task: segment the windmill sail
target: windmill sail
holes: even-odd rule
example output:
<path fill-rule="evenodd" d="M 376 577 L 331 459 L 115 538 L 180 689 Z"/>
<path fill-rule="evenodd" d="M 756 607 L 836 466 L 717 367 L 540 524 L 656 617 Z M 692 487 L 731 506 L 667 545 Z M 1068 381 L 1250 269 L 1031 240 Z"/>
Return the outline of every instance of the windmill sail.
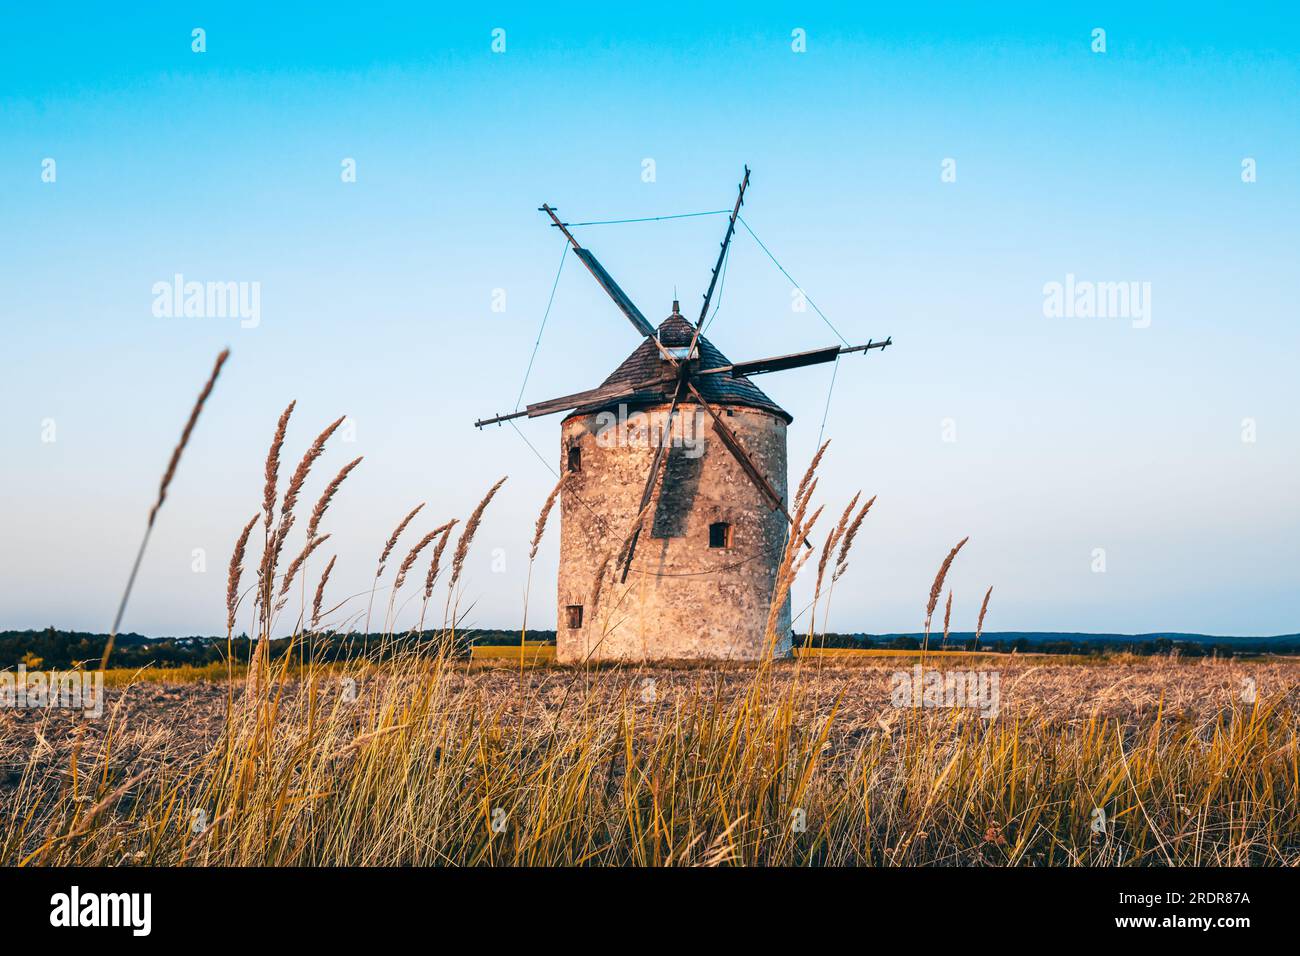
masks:
<path fill-rule="evenodd" d="M 545 212 L 550 218 L 554 227 L 558 228 L 573 248 L 575 254 L 643 337 L 652 337 L 655 333 L 654 327 L 588 249 L 583 248 L 556 214 L 555 209 L 546 202 L 538 209 Z"/>
<path fill-rule="evenodd" d="M 841 348 L 836 345 L 826 348 L 762 359 L 736 363 L 723 367 L 701 370 L 698 374 L 702 375 L 728 373 L 734 376 L 744 376 L 791 369 L 832 361 L 841 353 Z"/>
<path fill-rule="evenodd" d="M 754 375 L 803 367 L 832 361 L 841 355 L 884 348 L 892 344 L 892 337 L 882 342 L 872 341 L 865 345 L 857 346 L 832 346 L 803 352 L 712 367 L 696 371 L 695 376 L 707 376 L 727 373 L 734 377 Z"/>
<path fill-rule="evenodd" d="M 586 407 L 623 403 L 649 403 L 666 399 L 665 389 L 670 386 L 654 381 L 648 381 L 637 385 L 630 386 L 620 383 L 602 385 L 597 388 L 528 405 L 521 410 L 476 421 L 475 426 L 480 428 L 486 425 L 495 424 L 525 416 L 533 418 Z"/>
<path fill-rule="evenodd" d="M 575 247 L 575 253 L 613 300 L 641 335 L 647 337 L 654 335 L 655 329 L 642 313 L 589 250 L 581 247 Z"/>

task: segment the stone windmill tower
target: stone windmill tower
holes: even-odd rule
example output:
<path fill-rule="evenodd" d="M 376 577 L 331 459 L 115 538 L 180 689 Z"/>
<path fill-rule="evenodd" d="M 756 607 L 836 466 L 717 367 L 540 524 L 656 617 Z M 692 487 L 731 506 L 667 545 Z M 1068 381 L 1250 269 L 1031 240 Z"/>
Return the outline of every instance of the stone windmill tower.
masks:
<path fill-rule="evenodd" d="M 755 660 L 766 653 L 789 654 L 789 601 L 778 616 L 775 648 L 769 647 L 765 630 L 791 518 L 787 509 L 787 427 L 793 418 L 749 380 L 751 376 L 831 361 L 843 354 L 885 348 L 892 340 L 860 346 L 840 346 L 733 364 L 701 333 L 750 177 L 746 168 L 698 321 L 685 319 L 674 300 L 671 314 L 654 327 L 548 205 L 541 206 L 572 245 L 573 250 L 635 328 L 642 342 L 597 388 L 530 405 L 523 410 L 478 421 L 478 427 L 519 417 L 567 413 L 561 425 L 561 535 L 558 593 L 557 658 L 562 662 L 718 659 Z"/>

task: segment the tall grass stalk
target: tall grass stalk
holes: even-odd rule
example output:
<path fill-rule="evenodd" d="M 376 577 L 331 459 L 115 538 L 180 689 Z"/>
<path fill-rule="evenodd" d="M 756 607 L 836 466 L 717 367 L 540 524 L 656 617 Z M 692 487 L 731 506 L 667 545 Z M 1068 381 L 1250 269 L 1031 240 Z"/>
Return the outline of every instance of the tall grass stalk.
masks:
<path fill-rule="evenodd" d="M 135 557 L 106 642 L 100 665 L 101 672 L 106 669 L 137 576 L 158 514 L 166 498 L 168 489 L 175 475 L 182 455 L 188 443 L 202 411 L 229 356 L 229 349 L 225 349 L 218 354 L 209 377 L 202 388 L 192 408 L 179 440 L 173 451 L 160 483 L 157 496 L 149 512 L 144 533 Z"/>

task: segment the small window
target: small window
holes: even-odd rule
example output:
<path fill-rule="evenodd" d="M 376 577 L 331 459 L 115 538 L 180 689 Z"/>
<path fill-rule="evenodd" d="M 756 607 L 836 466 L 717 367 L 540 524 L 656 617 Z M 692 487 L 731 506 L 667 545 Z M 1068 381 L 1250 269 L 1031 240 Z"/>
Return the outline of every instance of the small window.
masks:
<path fill-rule="evenodd" d="M 732 524 L 725 522 L 716 522 L 709 525 L 709 548 L 732 548 Z"/>
<path fill-rule="evenodd" d="M 568 628 L 573 629 L 581 629 L 583 620 L 583 605 L 570 605 L 566 607 L 567 623 Z"/>
<path fill-rule="evenodd" d="M 570 472 L 581 472 L 581 448 L 577 444 L 569 446 L 567 454 L 567 467 Z"/>

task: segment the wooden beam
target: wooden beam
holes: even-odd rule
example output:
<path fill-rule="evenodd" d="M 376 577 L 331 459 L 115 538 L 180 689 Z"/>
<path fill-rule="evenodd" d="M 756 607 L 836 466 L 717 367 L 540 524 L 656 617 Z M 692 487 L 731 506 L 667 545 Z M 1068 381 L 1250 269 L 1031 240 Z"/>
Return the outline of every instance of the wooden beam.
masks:
<path fill-rule="evenodd" d="M 741 362 L 699 371 L 697 375 L 708 375 L 729 373 L 733 376 L 742 376 L 790 369 L 833 361 L 841 352 L 840 347 L 832 346 L 826 348 L 756 360 Z"/>
<path fill-rule="evenodd" d="M 667 397 L 666 390 L 670 383 L 663 379 L 652 379 L 630 387 L 622 384 L 608 385 L 528 405 L 521 410 L 476 421 L 475 426 L 480 428 L 486 425 L 495 424 L 525 416 L 538 417 L 587 406 L 621 402 L 659 402 Z"/>
<path fill-rule="evenodd" d="M 781 511 L 793 527 L 794 520 L 773 486 L 759 470 L 740 443 L 738 438 L 713 407 L 700 394 L 693 384 L 688 381 L 687 387 L 696 400 L 709 413 L 724 444 L 736 459 L 752 482 L 759 488 L 772 504 L 772 509 Z M 806 536 L 802 542 L 805 547 L 812 548 Z"/>
<path fill-rule="evenodd" d="M 579 259 L 642 336 L 654 336 L 655 328 L 646 318 L 590 251 L 582 247 L 557 216 L 553 207 L 544 203 L 538 210 L 545 212 L 552 220 L 554 226 L 559 228 L 565 237 L 570 243 Z"/>
<path fill-rule="evenodd" d="M 880 342 L 869 341 L 866 345 L 854 346 L 833 346 L 767 358 L 736 363 L 697 371 L 695 375 L 711 375 L 729 373 L 733 376 L 745 376 L 790 369 L 828 362 L 842 355 L 858 352 L 865 352 L 875 349 L 883 349 L 892 344 L 892 337 Z"/>
<path fill-rule="evenodd" d="M 721 269 L 725 259 L 728 247 L 734 233 L 736 220 L 743 202 L 745 191 L 748 185 L 750 176 L 750 170 L 746 164 L 744 168 L 743 177 L 738 189 L 738 194 L 730 216 L 728 226 L 722 242 L 717 262 L 713 270 L 708 288 L 703 298 L 703 303 L 699 319 L 696 324 L 698 337 L 698 330 L 702 329 L 705 323 L 709 307 Z"/>
<path fill-rule="evenodd" d="M 675 392 L 654 456 L 637 512 L 639 519 L 629 541 L 621 572 L 620 583 L 625 583 L 628 575 L 645 518 L 644 513 L 652 498 L 662 464 L 666 460 L 668 446 L 671 441 L 671 427 L 683 390 L 679 381 L 679 386 Z"/>

